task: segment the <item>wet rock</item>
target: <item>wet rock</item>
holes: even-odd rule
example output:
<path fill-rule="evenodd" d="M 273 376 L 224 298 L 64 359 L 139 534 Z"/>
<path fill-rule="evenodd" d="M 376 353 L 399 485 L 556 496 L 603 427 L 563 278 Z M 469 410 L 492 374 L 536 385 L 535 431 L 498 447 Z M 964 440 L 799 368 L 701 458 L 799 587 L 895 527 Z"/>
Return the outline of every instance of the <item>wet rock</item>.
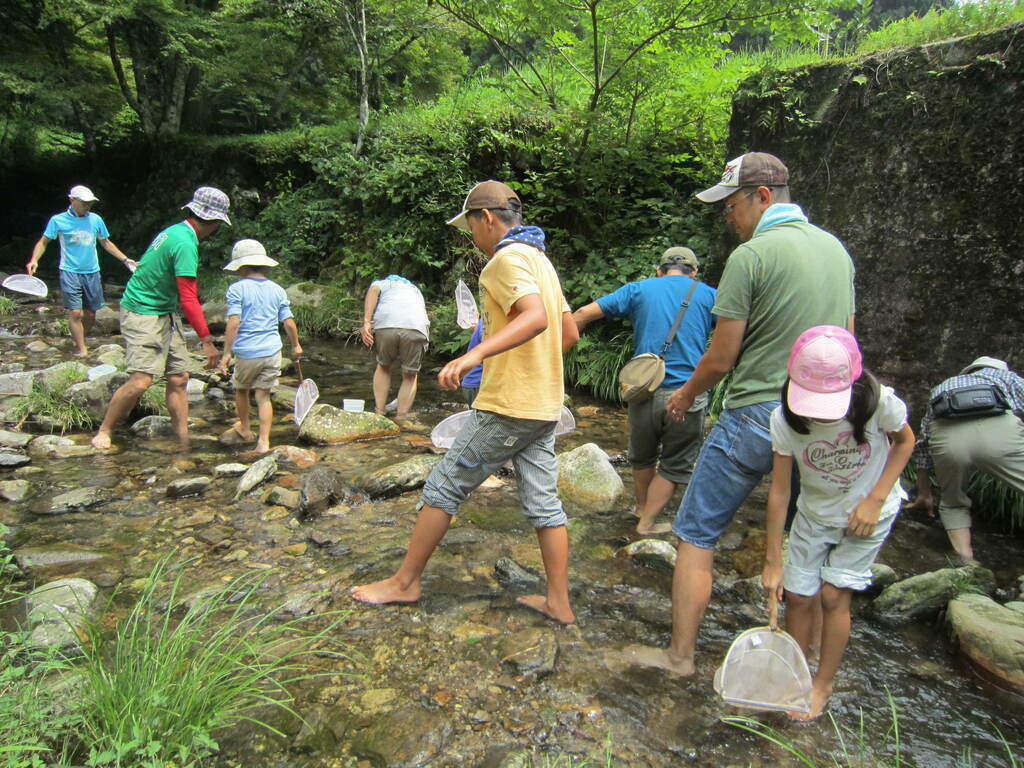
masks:
<path fill-rule="evenodd" d="M 314 451 L 291 445 L 282 445 L 274 448 L 275 452 L 278 453 L 281 462 L 296 468 L 307 468 L 318 463 L 319 458 Z"/>
<path fill-rule="evenodd" d="M 54 350 L 54 347 L 41 340 L 36 339 L 25 346 L 29 352 L 36 353 L 41 353 Z"/>
<path fill-rule="evenodd" d="M 179 498 L 200 495 L 207 489 L 212 481 L 210 477 L 204 476 L 187 478 L 180 478 L 173 481 L 168 485 L 166 493 L 168 497 Z"/>
<path fill-rule="evenodd" d="M 237 463 L 227 463 L 215 466 L 213 471 L 216 478 L 225 477 L 239 476 L 244 474 L 248 468 L 248 465 Z"/>
<path fill-rule="evenodd" d="M 74 384 L 88 380 L 88 367 L 82 363 L 75 361 L 65 361 L 49 367 L 39 372 L 36 376 L 34 384 L 45 391 L 53 391 L 55 387 L 69 383 Z"/>
<path fill-rule="evenodd" d="M 119 313 L 107 306 L 105 306 L 96 311 L 95 319 L 94 332 L 105 335 L 111 335 L 118 334 L 120 330 Z"/>
<path fill-rule="evenodd" d="M 20 452 L 10 451 L 0 451 L 0 467 L 17 467 L 29 463 L 32 458 L 28 455 Z"/>
<path fill-rule="evenodd" d="M 41 514 L 62 514 L 80 511 L 108 503 L 112 498 L 111 494 L 102 488 L 92 487 L 84 487 L 53 497 L 47 510 L 41 512 Z"/>
<path fill-rule="evenodd" d="M 438 455 L 418 455 L 395 464 L 389 465 L 373 471 L 359 479 L 356 484 L 372 497 L 386 497 L 400 494 L 423 486 L 429 474 L 441 459 Z"/>
<path fill-rule="evenodd" d="M 208 527 L 196 532 L 195 536 L 196 540 L 202 543 L 215 548 L 222 547 L 230 545 L 230 539 L 236 533 L 233 529 L 223 526 L 216 525 Z M 211 516 L 206 522 L 212 521 L 213 517 Z"/>
<path fill-rule="evenodd" d="M 618 508 L 625 489 L 621 479 L 613 467 L 604 451 L 594 443 L 588 443 L 558 456 L 558 489 L 562 500 L 589 512 L 608 512 Z"/>
<path fill-rule="evenodd" d="M 65 542 L 51 545 L 21 547 L 14 551 L 15 560 L 20 568 L 37 580 L 44 580 L 70 576 L 86 576 L 95 582 L 108 582 L 116 583 L 123 575 L 123 564 L 120 559 L 108 553 Z"/>
<path fill-rule="evenodd" d="M 674 569 L 677 557 L 677 548 L 665 541 L 658 539 L 642 539 L 628 545 L 621 550 L 622 554 L 647 567 L 652 567 L 665 570 L 670 570 Z"/>
<path fill-rule="evenodd" d="M 307 542 L 299 542 L 283 546 L 282 551 L 292 556 L 300 556 L 306 553 L 308 546 Z"/>
<path fill-rule="evenodd" d="M 327 288 L 312 282 L 308 282 L 296 283 L 285 289 L 290 303 L 293 307 L 298 306 L 304 306 L 314 308 L 319 307 L 326 295 Z"/>
<path fill-rule="evenodd" d="M 497 561 L 494 568 L 495 577 L 499 583 L 508 588 L 527 588 L 536 586 L 541 580 L 540 574 L 535 570 L 521 565 L 511 558 L 502 558 Z"/>
<path fill-rule="evenodd" d="M 226 301 L 216 299 L 205 302 L 202 307 L 209 328 L 215 333 L 223 333 L 226 327 L 226 319 L 227 305 Z"/>
<path fill-rule="evenodd" d="M 294 509 L 298 507 L 300 502 L 300 492 L 278 486 L 272 486 L 264 495 L 263 500 L 265 503 L 284 507 L 288 509 Z"/>
<path fill-rule="evenodd" d="M 297 388 L 285 386 L 280 386 L 276 389 L 272 391 L 271 398 L 273 403 L 289 411 L 293 411 Z"/>
<path fill-rule="evenodd" d="M 1020 690 L 1024 690 L 1024 615 L 1000 605 L 985 595 L 968 593 L 959 595 L 948 604 L 947 620 L 960 644 L 961 650 L 976 664 L 997 678 Z"/>
<path fill-rule="evenodd" d="M 554 669 L 558 651 L 558 643 L 551 629 L 534 627 L 517 632 L 502 639 L 500 650 L 502 663 L 510 665 L 517 674 L 541 677 L 551 673 Z"/>
<path fill-rule="evenodd" d="M 211 386 L 207 388 L 206 393 L 207 398 L 216 401 L 222 401 L 225 397 L 225 391 L 219 387 Z"/>
<path fill-rule="evenodd" d="M 936 614 L 960 593 L 973 590 L 990 593 L 995 589 L 994 575 L 990 570 L 979 567 L 966 566 L 959 568 L 946 568 L 914 576 L 886 587 L 871 605 L 873 613 L 879 618 L 889 623 L 899 623 Z"/>
<path fill-rule="evenodd" d="M 26 598 L 26 610 L 28 622 L 32 628 L 28 643 L 34 647 L 55 647 L 65 649 L 79 647 L 85 624 L 94 613 L 98 594 L 97 585 L 83 578 L 66 578 L 47 583 L 33 590 Z"/>
<path fill-rule="evenodd" d="M 70 401 L 79 405 L 97 421 L 102 420 L 111 398 L 118 388 L 128 380 L 128 374 L 119 371 L 100 376 L 92 381 L 87 381 L 76 384 L 69 388 L 68 395 Z"/>
<path fill-rule="evenodd" d="M 33 438 L 33 435 L 19 432 L 15 432 L 4 430 L 0 430 L 0 448 L 14 448 L 18 449 L 23 448 L 29 444 Z"/>
<path fill-rule="evenodd" d="M 349 412 L 324 403 L 318 403 L 312 408 L 300 427 L 299 434 L 300 439 L 315 444 L 341 444 L 361 440 L 397 435 L 400 431 L 398 425 L 385 417 L 372 412 Z"/>
<path fill-rule="evenodd" d="M 33 371 L 19 372 L 0 374 L 0 395 L 16 395 L 25 396 L 31 394 L 32 384 L 37 372 Z"/>
<path fill-rule="evenodd" d="M 307 519 L 316 517 L 342 497 L 343 489 L 335 469 L 322 465 L 318 465 L 307 475 L 300 498 L 299 511 Z"/>
<path fill-rule="evenodd" d="M 264 522 L 268 522 L 276 520 L 280 520 L 291 516 L 291 512 L 288 508 L 281 506 L 271 506 L 260 516 L 260 520 Z"/>
<path fill-rule="evenodd" d="M 316 530 L 312 530 L 309 535 L 309 541 L 318 547 L 326 547 L 338 542 L 338 536 L 332 533 Z"/>
<path fill-rule="evenodd" d="M 173 528 L 178 529 L 206 525 L 214 521 L 215 517 L 212 512 L 201 511 L 175 521 L 171 524 Z"/>
<path fill-rule="evenodd" d="M 874 595 L 879 593 L 890 585 L 898 582 L 898 576 L 895 570 L 889 566 L 878 562 L 871 565 L 871 584 L 865 592 L 865 594 Z"/>
<path fill-rule="evenodd" d="M 277 471 L 277 454 L 270 453 L 252 464 L 240 478 L 234 498 L 238 499 L 243 495 L 267 480 Z"/>
<path fill-rule="evenodd" d="M 35 456 L 52 456 L 58 446 L 70 446 L 75 445 L 74 441 L 69 438 L 57 435 L 43 435 L 33 439 L 29 445 L 28 449 L 29 453 Z"/>
<path fill-rule="evenodd" d="M 413 706 L 408 706 L 399 710 L 373 717 L 367 727 L 355 731 L 352 737 L 352 752 L 371 761 L 376 765 L 385 765 L 391 768 L 412 768 L 431 764 L 439 756 L 443 754 L 451 736 L 452 728 L 449 715 L 445 711 L 428 710 Z"/>
<path fill-rule="evenodd" d="M 142 418 L 131 425 L 130 431 L 137 436 L 150 439 L 163 436 L 168 436 L 173 434 L 171 427 L 171 420 L 169 416 L 151 415 Z"/>
<path fill-rule="evenodd" d="M 20 502 L 26 500 L 32 493 L 33 487 L 30 482 L 23 479 L 14 479 L 12 480 L 0 481 L 0 498 L 12 502 Z"/>
<path fill-rule="evenodd" d="M 308 753 L 331 754 L 337 751 L 338 745 L 338 739 L 333 730 L 339 719 L 338 714 L 322 706 L 314 706 L 302 713 L 302 726 L 292 743 L 292 750 L 301 753 Z"/>
<path fill-rule="evenodd" d="M 1018 601 L 1011 601 L 1004 604 L 1005 608 L 1024 614 L 1024 602 Z"/>

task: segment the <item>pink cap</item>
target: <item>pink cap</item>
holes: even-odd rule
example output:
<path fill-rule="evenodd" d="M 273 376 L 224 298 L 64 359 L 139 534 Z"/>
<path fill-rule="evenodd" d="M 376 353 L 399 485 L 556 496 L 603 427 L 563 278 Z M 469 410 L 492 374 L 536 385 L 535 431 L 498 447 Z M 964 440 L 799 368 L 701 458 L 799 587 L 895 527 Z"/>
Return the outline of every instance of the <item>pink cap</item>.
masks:
<path fill-rule="evenodd" d="M 852 384 L 862 375 L 862 358 L 856 339 L 850 332 L 838 326 L 823 325 L 814 327 L 801 334 L 792 348 L 787 365 L 790 381 L 787 400 L 791 412 L 804 417 L 831 420 L 841 419 L 849 409 Z"/>

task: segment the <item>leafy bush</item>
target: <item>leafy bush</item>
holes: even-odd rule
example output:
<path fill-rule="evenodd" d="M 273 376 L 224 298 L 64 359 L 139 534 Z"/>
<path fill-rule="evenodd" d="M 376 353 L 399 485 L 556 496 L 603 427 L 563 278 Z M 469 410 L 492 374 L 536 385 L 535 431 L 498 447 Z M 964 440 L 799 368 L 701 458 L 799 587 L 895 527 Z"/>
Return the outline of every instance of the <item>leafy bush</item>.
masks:
<path fill-rule="evenodd" d="M 446 360 L 453 359 L 462 355 L 467 349 L 473 330 L 461 328 L 456 322 L 457 314 L 457 308 L 454 299 L 437 303 L 428 308 L 428 315 L 430 319 L 430 346 L 432 353 Z"/>

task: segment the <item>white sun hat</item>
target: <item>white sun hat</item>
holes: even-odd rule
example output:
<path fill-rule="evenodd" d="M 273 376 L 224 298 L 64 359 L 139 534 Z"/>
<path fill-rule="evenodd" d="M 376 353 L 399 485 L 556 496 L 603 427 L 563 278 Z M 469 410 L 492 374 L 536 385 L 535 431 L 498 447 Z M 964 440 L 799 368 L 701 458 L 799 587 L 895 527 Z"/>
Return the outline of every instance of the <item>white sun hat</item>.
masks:
<path fill-rule="evenodd" d="M 254 266 L 273 267 L 278 266 L 278 262 L 267 256 L 264 246 L 255 239 L 244 239 L 235 243 L 232 249 L 231 260 L 223 269 L 234 272 L 243 266 Z"/>

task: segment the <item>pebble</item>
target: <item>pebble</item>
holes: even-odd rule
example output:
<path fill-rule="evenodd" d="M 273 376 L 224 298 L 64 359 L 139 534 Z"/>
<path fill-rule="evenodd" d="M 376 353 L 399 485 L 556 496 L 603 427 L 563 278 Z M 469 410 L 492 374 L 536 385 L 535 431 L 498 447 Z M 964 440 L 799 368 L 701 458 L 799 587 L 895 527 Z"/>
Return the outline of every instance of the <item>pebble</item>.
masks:
<path fill-rule="evenodd" d="M 247 465 L 239 463 L 227 463 L 215 466 L 213 472 L 215 477 L 224 477 L 239 476 L 245 473 L 248 468 Z"/>
<path fill-rule="evenodd" d="M 283 547 L 284 552 L 290 555 L 297 556 L 305 554 L 308 546 L 306 542 L 294 543 Z"/>

